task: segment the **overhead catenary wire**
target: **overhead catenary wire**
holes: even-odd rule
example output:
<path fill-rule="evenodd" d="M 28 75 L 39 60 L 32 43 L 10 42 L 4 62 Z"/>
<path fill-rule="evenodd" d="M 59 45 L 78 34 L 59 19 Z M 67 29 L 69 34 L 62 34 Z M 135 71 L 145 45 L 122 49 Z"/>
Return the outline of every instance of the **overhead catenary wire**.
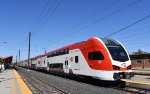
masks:
<path fill-rule="evenodd" d="M 137 33 L 135 34 L 135 32 L 138 31 L 136 30 L 134 33 L 134 34 L 131 34 L 131 35 L 125 36 L 124 38 L 123 36 L 120 36 L 120 38 L 116 38 L 122 40 L 125 43 L 127 42 L 131 42 L 132 41 L 135 42 L 134 40 L 136 40 L 139 39 L 140 40 L 142 38 L 142 39 L 147 39 L 149 35 L 147 33 L 150 32 L 150 30 L 147 31 L 144 31 L 140 33 Z M 133 32 L 133 31 L 130 31 L 130 32 Z M 136 36 L 135 36 L 136 35 Z"/>
<path fill-rule="evenodd" d="M 63 0 L 59 0 L 60 1 L 56 2 L 57 0 L 56 0 L 53 2 L 57 4 L 56 5 L 54 8 L 52 7 L 47 11 L 47 15 L 45 15 L 42 19 L 39 24 L 34 31 L 34 33 L 37 33 L 40 29 L 46 22 L 54 13 L 58 7 L 59 7 Z M 54 6 L 56 4 L 51 4 Z M 50 10 L 51 10 L 51 11 L 50 12 Z"/>
<path fill-rule="evenodd" d="M 40 19 L 44 13 L 48 6 L 51 0 L 47 0 L 47 1 L 42 10 L 39 16 L 38 16 L 36 21 L 33 25 L 31 29 L 31 32 L 35 31 L 34 30 L 38 25 L 37 21 L 38 23 L 38 19 L 39 21 Z M 19 49 L 21 50 L 23 49 L 27 46 L 28 42 L 28 35 L 27 38 L 26 38 L 24 46 Z M 25 52 L 24 50 L 23 52 Z M 17 52 L 18 52 L 18 51 L 17 50 Z M 18 56 L 18 53 L 17 54 Z"/>
<path fill-rule="evenodd" d="M 67 30 L 68 31 L 70 31 L 76 28 L 80 25 L 88 21 L 89 20 L 94 18 L 98 15 L 102 13 L 113 6 L 114 5 L 121 1 L 122 0 L 117 0 L 107 5 L 103 8 L 101 9 L 97 12 L 92 15 L 91 15 L 86 18 L 82 20 L 78 23 L 73 26 Z M 66 31 L 64 32 L 62 32 L 58 35 L 62 35 L 66 33 Z M 51 40 L 57 37 L 58 36 L 54 36 L 54 37 L 49 40 Z"/>
<path fill-rule="evenodd" d="M 48 12 L 44 13 L 46 9 L 47 9 L 49 5 L 51 0 L 47 0 L 47 1 L 40 14 L 37 18 L 37 19 L 32 27 L 31 32 L 35 31 L 33 30 L 36 29 L 40 22 L 42 21 L 43 17 L 41 16 L 48 14 L 46 13 Z M 39 19 L 39 23 L 38 21 Z"/>
<path fill-rule="evenodd" d="M 42 26 L 43 26 L 50 16 L 52 16 L 55 11 L 59 6 L 62 2 L 64 0 L 54 0 L 53 1 L 50 5 L 50 1 L 52 1 L 52 0 L 48 0 L 45 5 L 44 8 L 43 8 L 41 13 L 38 17 L 37 21 L 36 22 L 38 23 L 34 23 L 33 27 L 32 25 L 31 33 L 34 33 L 35 36 L 35 32 L 36 34 L 38 30 L 39 32 L 39 30 L 41 27 Z M 28 43 L 28 39 L 27 39 L 24 47 L 26 47 L 27 43 Z M 32 35 L 33 37 L 33 34 Z"/>
<path fill-rule="evenodd" d="M 72 33 L 76 33 L 76 31 L 80 31 L 84 29 L 88 28 L 94 25 L 95 24 L 99 23 L 99 22 L 104 20 L 108 18 L 113 16 L 114 15 L 119 13 L 128 8 L 133 6 L 138 3 L 142 1 L 143 0 L 139 0 L 135 1 L 131 3 L 126 6 L 124 6 L 124 7 L 113 12 L 103 17 L 102 18 L 95 21 L 83 27 L 78 29 L 79 30 L 77 30 Z"/>
<path fill-rule="evenodd" d="M 46 12 L 42 14 L 41 12 L 41 16 L 42 15 L 40 19 L 39 17 L 39 22 L 37 22 L 35 27 L 32 32 L 35 33 L 37 29 L 38 27 L 39 29 L 39 27 L 42 23 L 44 20 L 48 15 L 50 13 L 54 6 L 57 2 L 57 0 L 52 1 L 54 2 L 48 3 L 48 5 L 42 10 Z"/>
<path fill-rule="evenodd" d="M 50 11 L 46 16 L 45 15 L 41 21 L 39 26 L 34 30 L 34 34 L 38 32 L 40 29 L 46 22 L 54 13 L 59 6 L 60 6 L 63 1 L 64 0 L 59 0 L 59 1 L 55 3 L 58 3 L 54 6 L 56 7 L 53 7 L 51 11 L 49 10 Z M 55 1 L 56 1 L 57 0 L 55 0 Z M 48 12 L 48 11 L 47 10 L 47 12 Z M 37 44 L 36 43 L 36 45 L 37 45 Z"/>
<path fill-rule="evenodd" d="M 118 35 L 122 38 L 119 38 L 119 41 L 125 46 L 126 46 L 127 49 L 132 49 L 133 51 L 133 48 L 135 52 L 135 48 L 141 49 L 139 48 L 144 47 L 146 47 L 150 45 L 150 43 L 149 42 L 145 42 L 147 41 L 149 36 L 148 33 L 149 31 L 150 33 L 150 30 L 143 31 L 138 33 L 134 33 L 138 31 L 139 30 L 134 30 L 135 31 L 132 35 L 129 36 L 129 35 L 125 37 L 122 37 L 122 35 Z M 117 36 L 116 39 L 118 40 Z M 132 31 L 129 32 L 133 32 L 133 30 Z"/>
<path fill-rule="evenodd" d="M 107 35 L 106 37 L 109 37 L 123 31 L 124 30 L 133 26 L 149 18 L 150 16 L 150 14 L 148 14 L 148 15 L 136 21 L 131 24 L 130 24 L 127 26 L 117 31 L 112 33 L 112 34 Z"/>
<path fill-rule="evenodd" d="M 125 6 L 124 7 L 117 10 L 105 16 L 104 16 L 97 20 L 91 23 L 87 24 L 87 25 L 76 30 L 72 32 L 67 33 L 69 34 L 64 34 L 64 36 L 58 38 L 61 38 L 60 39 L 58 39 L 59 42 L 60 40 L 61 39 L 61 41 L 64 39 L 66 39 L 66 35 L 68 39 L 68 35 L 74 35 L 76 33 L 82 30 L 90 27 L 94 25 L 94 24 L 98 24 L 97 23 L 102 21 L 110 17 L 112 17 L 112 16 L 121 12 L 124 10 L 129 8 L 142 1 L 143 0 L 137 0 L 133 2 L 132 2 L 129 4 Z M 70 36 L 70 37 L 71 37 L 72 36 Z M 55 42 L 56 42 L 56 41 L 55 40 Z"/>
<path fill-rule="evenodd" d="M 131 27 L 131 26 L 134 26 L 136 24 L 150 17 L 146 17 L 147 18 L 141 19 L 141 21 L 140 20 L 133 23 L 105 37 L 109 37 L 112 36 Z M 32 30 L 37 33 L 41 27 L 41 23 L 37 23 L 40 24 L 40 25 L 38 25 L 35 30 Z M 89 27 L 85 27 L 85 28 L 80 28 L 80 29 L 78 29 L 78 30 L 81 30 Z M 142 0 L 138 0 L 137 2 L 142 1 Z M 43 19 L 42 21 L 46 21 Z M 42 24 L 44 23 L 42 22 Z M 86 20 L 85 20 L 86 21 Z M 100 21 L 100 20 L 99 20 Z M 45 22 L 44 22 L 45 23 Z M 92 24 L 91 24 L 92 25 Z M 73 28 L 72 28 L 73 29 Z M 76 30 L 77 31 L 77 30 Z M 76 32 L 75 32 L 76 33 Z M 61 39 L 62 39 L 62 38 Z"/>

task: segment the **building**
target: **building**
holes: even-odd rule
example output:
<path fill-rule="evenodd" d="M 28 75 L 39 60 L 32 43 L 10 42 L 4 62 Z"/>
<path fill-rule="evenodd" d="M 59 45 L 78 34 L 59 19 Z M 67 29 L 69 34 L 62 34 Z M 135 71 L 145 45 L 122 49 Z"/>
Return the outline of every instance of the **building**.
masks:
<path fill-rule="evenodd" d="M 13 56 L 6 56 L 4 57 L 0 57 L 0 69 L 2 66 L 3 70 L 5 68 L 9 68 L 12 62 Z"/>
<path fill-rule="evenodd" d="M 130 55 L 131 62 L 132 64 L 132 68 L 135 69 L 133 68 L 142 69 L 150 68 L 150 54 L 141 54 L 139 55 Z"/>

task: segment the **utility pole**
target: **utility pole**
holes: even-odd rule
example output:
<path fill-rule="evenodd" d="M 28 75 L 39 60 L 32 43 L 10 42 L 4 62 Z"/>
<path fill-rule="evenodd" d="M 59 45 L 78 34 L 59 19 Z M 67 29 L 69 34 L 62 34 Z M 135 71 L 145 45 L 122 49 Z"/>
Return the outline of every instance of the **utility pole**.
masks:
<path fill-rule="evenodd" d="M 30 58 L 30 46 L 31 36 L 31 32 L 29 32 L 29 40 L 28 53 L 28 70 L 29 72 L 29 68 Z"/>
<path fill-rule="evenodd" d="M 16 56 L 16 65 L 17 63 L 17 54 Z"/>
<path fill-rule="evenodd" d="M 19 63 L 20 61 L 20 48 L 19 50 Z"/>

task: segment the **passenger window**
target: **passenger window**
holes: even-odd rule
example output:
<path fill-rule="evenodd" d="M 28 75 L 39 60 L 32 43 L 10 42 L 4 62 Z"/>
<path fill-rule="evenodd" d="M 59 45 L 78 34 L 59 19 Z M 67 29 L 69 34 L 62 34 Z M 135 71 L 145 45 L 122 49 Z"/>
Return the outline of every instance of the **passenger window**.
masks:
<path fill-rule="evenodd" d="M 88 55 L 89 60 L 104 60 L 104 58 L 103 54 L 99 51 L 94 51 L 96 52 L 89 52 Z"/>
<path fill-rule="evenodd" d="M 66 65 L 68 65 L 68 59 L 66 62 Z"/>
<path fill-rule="evenodd" d="M 47 62 L 47 67 L 49 64 L 49 62 Z"/>
<path fill-rule="evenodd" d="M 65 65 L 67 65 L 66 62 L 65 60 Z"/>
<path fill-rule="evenodd" d="M 78 63 L 79 59 L 78 61 L 78 56 L 75 56 L 75 63 Z"/>

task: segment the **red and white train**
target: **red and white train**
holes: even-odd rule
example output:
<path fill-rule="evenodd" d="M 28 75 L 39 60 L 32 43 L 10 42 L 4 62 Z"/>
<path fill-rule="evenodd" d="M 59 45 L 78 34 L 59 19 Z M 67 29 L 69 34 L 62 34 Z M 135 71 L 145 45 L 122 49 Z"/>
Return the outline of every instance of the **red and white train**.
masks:
<path fill-rule="evenodd" d="M 92 77 L 98 79 L 110 81 L 115 81 L 121 79 L 121 78 L 128 79 L 132 77 L 133 77 L 133 75 L 131 67 L 131 62 L 127 53 L 127 52 L 121 43 L 115 40 L 108 38 L 102 38 L 95 37 L 91 38 L 86 41 L 81 42 L 73 44 L 47 53 L 43 55 L 42 55 L 32 58 L 30 64 L 29 63 L 30 68 L 38 70 L 43 70 L 52 72 L 57 73 L 67 74 L 72 75 L 76 75 L 88 77 Z M 27 63 L 28 62 L 24 61 L 21 65 L 25 67 L 25 66 L 29 65 Z M 23 64 L 24 63 L 26 63 L 27 64 Z"/>

